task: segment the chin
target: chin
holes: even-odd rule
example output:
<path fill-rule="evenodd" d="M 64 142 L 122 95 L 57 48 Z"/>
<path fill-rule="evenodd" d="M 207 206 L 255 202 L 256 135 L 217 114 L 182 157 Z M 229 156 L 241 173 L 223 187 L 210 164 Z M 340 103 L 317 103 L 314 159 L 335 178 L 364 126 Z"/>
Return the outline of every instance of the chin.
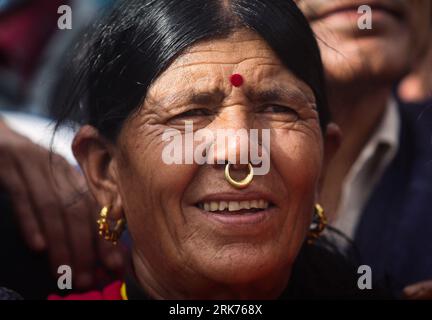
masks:
<path fill-rule="evenodd" d="M 284 278 L 284 275 L 288 275 L 291 265 L 288 255 L 283 256 L 281 252 L 271 251 L 266 251 L 257 252 L 257 249 L 251 249 L 249 250 L 244 248 L 239 251 L 235 250 L 224 250 L 227 252 L 220 253 L 209 260 L 203 261 L 202 265 L 206 266 L 204 271 L 208 277 L 212 278 L 216 282 L 223 283 L 227 285 L 249 285 L 254 286 L 254 284 L 274 278 L 280 280 Z"/>
<path fill-rule="evenodd" d="M 352 57 L 344 61 L 338 60 L 327 64 L 325 70 L 327 80 L 330 85 L 356 84 L 357 85 L 365 83 L 370 85 L 383 84 L 387 84 L 390 86 L 398 79 L 407 73 L 407 63 L 401 60 L 400 56 L 397 58 L 390 55 L 384 55 L 380 57 L 376 55 L 369 55 L 369 57 L 376 57 L 372 60 L 368 58 L 365 59 Z"/>
<path fill-rule="evenodd" d="M 346 40 L 341 40 L 339 44 L 334 47 L 338 49 L 331 49 L 321 45 L 322 54 L 325 67 L 330 73 L 334 74 L 334 78 L 343 73 L 358 75 L 365 73 L 373 74 L 377 76 L 391 70 L 396 73 L 405 68 L 412 56 L 410 52 L 409 46 L 403 35 L 398 39 L 388 39 L 384 37 L 368 37 Z"/>

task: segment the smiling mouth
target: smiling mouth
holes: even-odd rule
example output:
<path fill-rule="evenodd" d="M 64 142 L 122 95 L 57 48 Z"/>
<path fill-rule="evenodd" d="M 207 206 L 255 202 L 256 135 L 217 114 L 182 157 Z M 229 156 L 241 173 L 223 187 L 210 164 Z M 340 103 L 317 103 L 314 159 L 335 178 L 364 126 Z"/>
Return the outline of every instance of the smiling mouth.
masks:
<path fill-rule="evenodd" d="M 274 207 L 274 204 L 266 200 L 262 199 L 256 199 L 252 200 L 235 201 L 229 200 L 212 201 L 200 202 L 196 204 L 196 207 L 204 211 L 212 214 L 227 215 L 241 215 L 254 214 L 262 212 Z"/>

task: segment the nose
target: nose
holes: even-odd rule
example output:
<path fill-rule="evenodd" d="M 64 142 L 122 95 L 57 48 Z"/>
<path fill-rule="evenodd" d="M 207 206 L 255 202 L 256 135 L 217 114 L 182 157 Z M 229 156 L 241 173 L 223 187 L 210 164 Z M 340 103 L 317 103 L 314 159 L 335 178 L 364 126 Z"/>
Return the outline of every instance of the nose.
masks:
<path fill-rule="evenodd" d="M 243 179 L 248 174 L 249 170 L 250 155 L 249 151 L 250 143 L 250 138 L 249 134 L 250 130 L 250 116 L 245 106 L 235 106 L 225 114 L 221 114 L 215 127 L 215 133 L 213 161 L 215 167 L 219 169 L 225 169 L 226 165 L 230 162 L 230 171 L 233 178 L 238 179 Z"/>

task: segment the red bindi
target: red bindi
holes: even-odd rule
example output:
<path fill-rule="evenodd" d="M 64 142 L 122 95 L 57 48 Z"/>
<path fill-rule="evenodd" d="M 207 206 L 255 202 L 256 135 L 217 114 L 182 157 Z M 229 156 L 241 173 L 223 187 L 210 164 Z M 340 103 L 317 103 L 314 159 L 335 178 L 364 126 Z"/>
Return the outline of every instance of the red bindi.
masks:
<path fill-rule="evenodd" d="M 230 80 L 231 84 L 235 87 L 239 87 L 243 84 L 244 80 L 242 76 L 239 74 L 233 74 L 232 76 L 231 74 Z"/>

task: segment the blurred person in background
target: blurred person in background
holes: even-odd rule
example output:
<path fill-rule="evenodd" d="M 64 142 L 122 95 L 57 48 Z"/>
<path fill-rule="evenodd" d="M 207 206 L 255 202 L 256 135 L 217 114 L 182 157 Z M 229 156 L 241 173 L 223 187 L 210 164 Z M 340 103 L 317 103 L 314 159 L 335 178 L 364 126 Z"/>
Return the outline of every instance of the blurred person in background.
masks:
<path fill-rule="evenodd" d="M 424 160 L 419 164 L 424 166 L 426 162 L 432 160 L 430 153 L 430 148 L 432 148 L 430 141 L 432 134 L 430 128 L 432 128 L 432 121 L 429 110 L 432 108 L 432 32 L 429 41 L 429 47 L 427 53 L 416 64 L 412 72 L 402 80 L 400 84 L 396 88 L 396 93 L 398 101 L 402 108 L 410 110 L 410 113 L 414 115 L 416 120 L 424 129 L 424 133 L 421 134 L 423 145 L 426 147 L 421 149 L 426 153 Z M 405 290 L 408 295 L 414 298 L 419 297 L 425 299 L 432 299 L 432 280 L 426 280 L 415 284 L 409 287 Z M 430 188 L 430 186 L 426 186 L 427 182 L 424 178 L 423 183 L 419 182 L 418 188 Z M 427 162 L 427 166 L 431 165 Z M 426 201 L 424 197 L 423 203 Z M 432 268 L 432 264 L 428 266 Z"/>
<path fill-rule="evenodd" d="M 75 289 L 85 289 L 95 281 L 97 267 L 104 266 L 106 270 L 120 270 L 122 265 L 122 257 L 119 250 L 98 239 L 94 226 L 95 202 L 88 192 L 86 184 L 72 159 L 70 149 L 71 133 L 66 132 L 64 138 L 54 142 L 54 154 L 50 153 L 50 139 L 52 132 L 48 127 L 50 114 L 46 103 L 59 77 L 58 68 L 71 41 L 82 28 L 88 23 L 103 4 L 99 1 L 27 0 L 0 1 L 0 197 L 0 259 L 2 263 L 0 269 L 0 284 L 18 291 L 26 298 L 43 298 L 57 286 L 57 268 L 61 265 L 70 265 L 73 271 L 73 284 Z M 73 30 L 58 30 L 57 23 L 59 18 L 58 7 L 66 4 L 72 6 Z"/>
<path fill-rule="evenodd" d="M 329 166 L 325 180 L 321 199 L 330 216 L 330 223 L 351 238 L 359 252 L 362 263 L 371 266 L 374 279 L 388 286 L 398 295 L 413 299 L 428 298 L 428 293 L 423 284 L 418 283 L 432 278 L 432 243 L 429 238 L 432 227 L 432 216 L 430 212 L 430 200 L 432 196 L 432 175 L 430 139 L 432 132 L 432 112 L 424 109 L 420 118 L 418 110 L 403 108 L 392 96 L 392 87 L 413 68 L 414 63 L 424 56 L 430 38 L 432 3 L 426 0 L 378 0 L 374 1 L 338 0 L 333 1 L 315 0 L 297 0 L 298 4 L 308 18 L 319 40 L 325 68 L 328 87 L 329 103 L 334 121 L 340 126 L 343 136 L 342 144 Z M 372 28 L 363 30 L 358 27 L 359 14 L 358 10 L 361 5 L 368 5 L 372 10 Z"/>

